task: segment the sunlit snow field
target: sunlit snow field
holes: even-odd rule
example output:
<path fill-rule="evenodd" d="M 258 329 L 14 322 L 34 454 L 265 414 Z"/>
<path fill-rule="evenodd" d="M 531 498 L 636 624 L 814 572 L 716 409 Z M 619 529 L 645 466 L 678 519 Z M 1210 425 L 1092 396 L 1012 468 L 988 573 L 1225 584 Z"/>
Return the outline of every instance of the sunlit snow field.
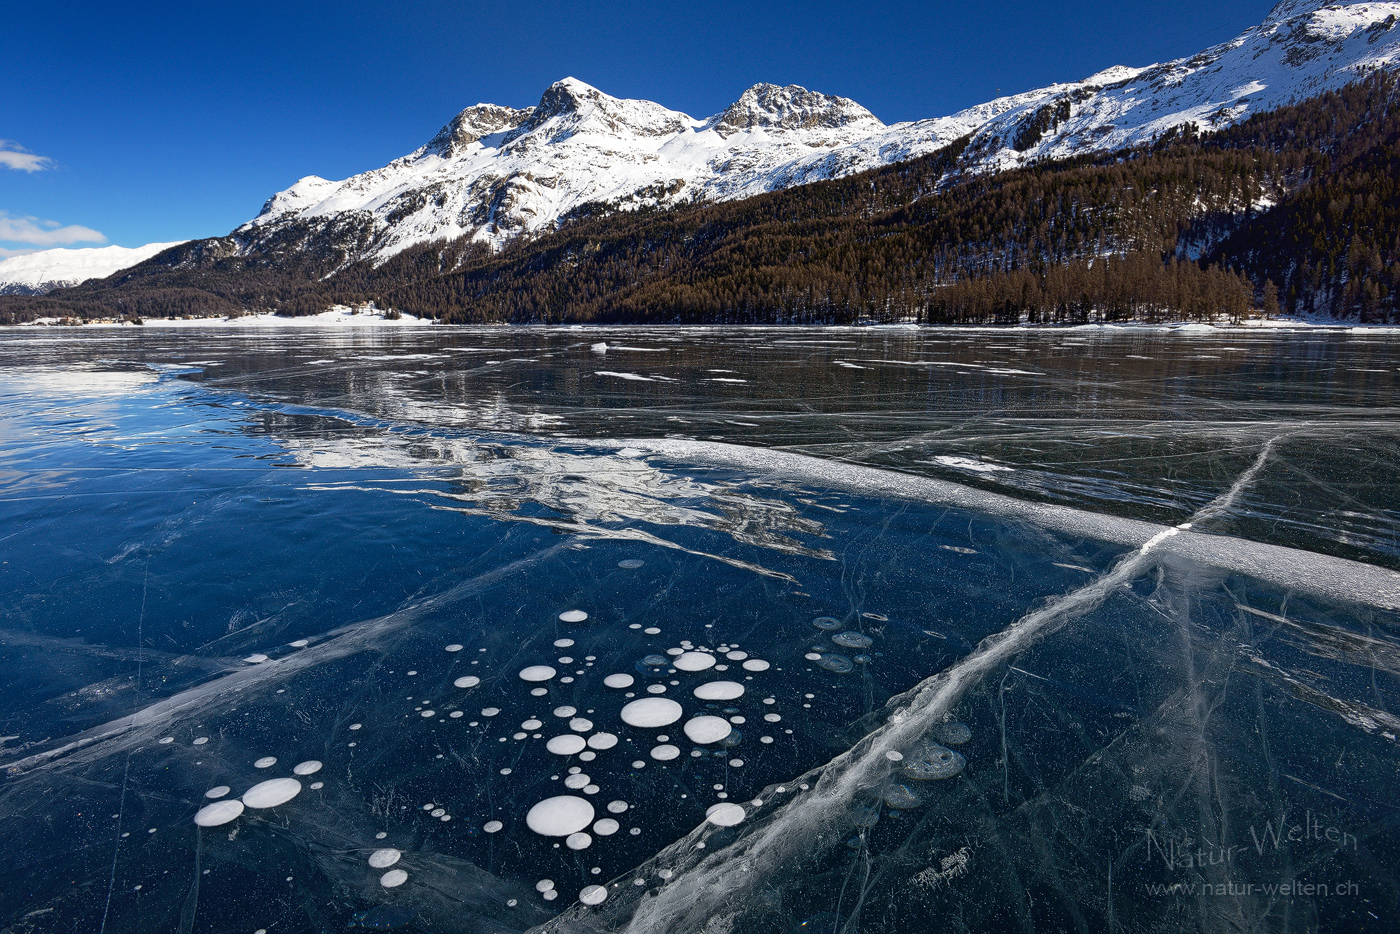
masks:
<path fill-rule="evenodd" d="M 661 932 L 1393 931 L 1400 927 L 1400 694 L 1399 348 L 1389 333 L 1193 330 L 936 331 L 905 329 L 114 329 L 12 329 L 0 334 L 0 929 L 26 932 L 621 931 Z"/>

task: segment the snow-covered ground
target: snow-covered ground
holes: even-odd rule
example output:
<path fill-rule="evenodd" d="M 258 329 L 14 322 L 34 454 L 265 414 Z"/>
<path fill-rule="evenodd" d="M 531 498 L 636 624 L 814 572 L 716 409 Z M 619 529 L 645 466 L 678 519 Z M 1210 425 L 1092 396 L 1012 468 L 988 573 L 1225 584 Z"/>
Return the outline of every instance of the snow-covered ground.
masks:
<path fill-rule="evenodd" d="M 91 279 L 100 279 L 141 262 L 184 241 L 149 244 L 134 248 L 115 246 L 95 248 L 57 248 L 9 257 L 0 261 L 0 294 L 42 294 L 56 288 L 70 287 Z"/>
<path fill-rule="evenodd" d="M 269 313 L 244 315 L 239 317 L 169 318 L 148 318 L 143 320 L 143 327 L 174 328 L 196 328 L 225 327 L 246 328 L 355 327 L 415 327 L 433 325 L 433 319 L 420 318 L 406 313 L 396 318 L 387 317 L 382 311 L 356 311 L 344 306 L 338 306 L 330 310 L 313 316 L 283 317 Z M 88 323 L 82 327 L 133 327 L 133 324 L 113 321 Z M 41 318 L 21 326 L 48 326 L 60 324 L 59 319 Z"/>

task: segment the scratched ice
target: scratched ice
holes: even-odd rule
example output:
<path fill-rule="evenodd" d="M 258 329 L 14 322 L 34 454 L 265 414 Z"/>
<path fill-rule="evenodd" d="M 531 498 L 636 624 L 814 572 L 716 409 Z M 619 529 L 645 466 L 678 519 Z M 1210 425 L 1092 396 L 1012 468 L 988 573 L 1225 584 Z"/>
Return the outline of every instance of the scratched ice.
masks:
<path fill-rule="evenodd" d="M 268 930 L 810 932 L 1037 931 L 1390 931 L 1400 927 L 1394 777 L 1400 758 L 1400 430 L 1400 349 L 1388 335 L 1340 332 L 499 329 L 297 335 L 202 331 L 197 345 L 154 329 L 14 329 L 0 339 L 1 670 L 4 674 L 0 855 L 0 927 L 29 931 Z M 595 377 L 597 341 L 614 369 L 669 376 L 648 383 Z M 744 384 L 709 380 L 722 367 Z"/>

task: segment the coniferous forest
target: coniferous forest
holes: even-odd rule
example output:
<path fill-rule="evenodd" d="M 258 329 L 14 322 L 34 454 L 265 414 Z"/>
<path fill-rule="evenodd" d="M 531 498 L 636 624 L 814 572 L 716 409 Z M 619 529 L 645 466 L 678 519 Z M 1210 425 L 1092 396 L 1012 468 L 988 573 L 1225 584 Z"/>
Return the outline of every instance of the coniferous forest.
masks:
<path fill-rule="evenodd" d="M 914 321 L 939 324 L 1055 323 L 1239 319 L 1259 309 L 1367 322 L 1400 321 L 1400 80 L 1379 72 L 1357 83 L 1208 135 L 1174 131 L 1147 148 L 1048 162 L 997 174 L 970 174 L 961 167 L 967 138 L 921 159 L 738 201 L 625 212 L 600 203 L 575 212 L 553 231 L 493 252 L 467 239 L 419 245 L 376 267 L 293 228 L 252 252 L 235 235 L 187 243 L 110 278 L 41 296 L 0 298 L 0 323 L 42 317 L 221 315 L 271 311 L 285 315 L 315 314 L 334 304 L 373 304 L 451 323 L 677 322 L 696 323 L 830 323 Z M 341 230 L 337 243 L 355 242 L 361 231 Z"/>

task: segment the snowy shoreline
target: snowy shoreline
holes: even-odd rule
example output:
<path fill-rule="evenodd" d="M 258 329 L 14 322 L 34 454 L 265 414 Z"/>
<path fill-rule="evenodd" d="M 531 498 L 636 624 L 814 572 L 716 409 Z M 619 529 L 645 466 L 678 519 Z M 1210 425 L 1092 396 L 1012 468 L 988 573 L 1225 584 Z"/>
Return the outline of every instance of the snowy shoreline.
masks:
<path fill-rule="evenodd" d="M 1189 322 L 1137 323 L 1098 323 L 1067 325 L 928 325 L 911 323 L 819 325 L 770 324 L 759 325 L 634 323 L 586 324 L 471 324 L 449 325 L 403 313 L 396 317 L 380 311 L 355 311 L 342 307 L 311 316 L 285 317 L 267 313 L 228 317 L 182 318 L 147 318 L 139 325 L 126 321 L 96 321 L 66 326 L 61 319 L 47 318 L 1 328 L 57 327 L 70 330 L 100 328 L 208 329 L 213 328 L 259 329 L 372 327 L 413 328 L 432 326 L 450 329 L 550 328 L 605 331 L 645 329 L 666 330 L 771 330 L 817 328 L 828 330 L 871 331 L 923 331 L 1021 333 L 1072 332 L 1162 332 L 1193 333 L 1302 331 L 1364 333 L 1400 333 L 1400 325 L 1310 320 L 1293 318 L 1251 319 L 1238 324 Z"/>

